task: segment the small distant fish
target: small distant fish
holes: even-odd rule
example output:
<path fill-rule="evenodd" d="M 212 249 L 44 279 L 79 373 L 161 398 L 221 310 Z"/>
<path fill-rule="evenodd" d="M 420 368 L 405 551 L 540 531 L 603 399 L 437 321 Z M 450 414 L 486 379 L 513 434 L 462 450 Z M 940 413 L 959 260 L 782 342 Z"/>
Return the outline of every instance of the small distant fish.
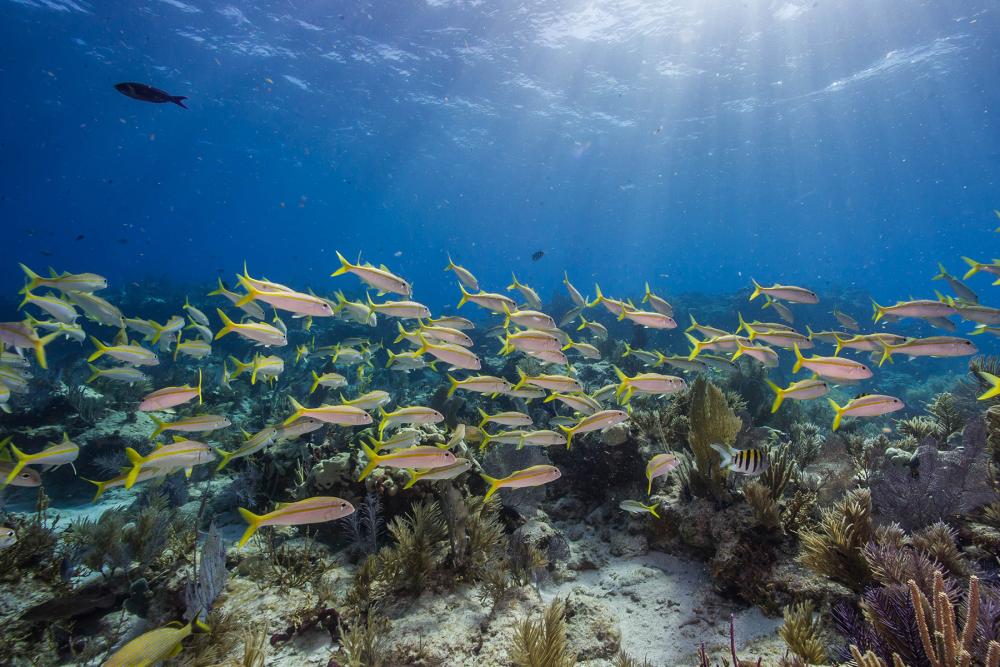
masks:
<path fill-rule="evenodd" d="M 765 472 L 769 466 L 766 455 L 759 449 L 733 450 L 732 448 L 719 444 L 713 444 L 709 445 L 719 453 L 721 459 L 720 468 L 734 472 L 754 476 Z"/>
<path fill-rule="evenodd" d="M 117 91 L 126 96 L 136 100 L 153 103 L 173 103 L 185 109 L 189 109 L 182 102 L 188 98 L 185 96 L 174 96 L 160 89 L 145 84 L 133 82 L 123 82 L 114 85 Z"/>
<path fill-rule="evenodd" d="M 443 480 L 452 479 L 465 472 L 471 468 L 472 462 L 464 458 L 458 458 L 454 464 L 445 467 L 422 470 L 406 469 L 411 478 L 403 487 L 404 490 L 412 487 L 417 481 L 424 480 Z"/>
<path fill-rule="evenodd" d="M 574 435 L 604 429 L 628 420 L 629 416 L 627 412 L 620 410 L 602 410 L 583 417 L 574 427 L 559 426 L 559 427 L 566 435 L 566 443 L 567 449 L 571 449 L 571 442 Z"/>
<path fill-rule="evenodd" d="M 619 503 L 619 508 L 631 514 L 639 514 L 648 513 L 656 518 L 660 518 L 659 514 L 656 511 L 657 504 L 645 505 L 638 501 L 634 500 L 626 500 Z"/>
<path fill-rule="evenodd" d="M 931 280 L 944 280 L 947 282 L 958 298 L 970 303 L 979 303 L 978 295 L 958 279 L 948 273 L 944 266 L 939 261 L 938 266 L 939 272 Z"/>
<path fill-rule="evenodd" d="M 851 331 L 861 331 L 861 327 L 858 325 L 858 321 L 849 315 L 838 310 L 834 310 L 832 314 L 835 317 L 842 327 Z"/>
<path fill-rule="evenodd" d="M 795 303 L 812 304 L 818 303 L 819 299 L 815 292 L 798 286 L 775 284 L 769 287 L 762 286 L 757 281 L 752 280 L 754 290 L 749 299 L 754 300 L 757 296 L 764 295 L 772 299 L 786 301 Z"/>
<path fill-rule="evenodd" d="M 448 253 L 448 264 L 444 270 L 446 271 L 450 270 L 454 272 L 459 281 L 469 289 L 475 291 L 480 291 L 479 283 L 475 276 L 470 271 L 459 265 L 455 264 Z"/>
<path fill-rule="evenodd" d="M 540 250 L 538 250 L 531 255 L 531 257 L 533 261 L 537 261 L 541 259 L 544 255 L 544 251 Z"/>
<path fill-rule="evenodd" d="M 17 540 L 16 531 L 11 527 L 5 524 L 0 525 L 0 549 L 6 549 L 16 544 Z"/>

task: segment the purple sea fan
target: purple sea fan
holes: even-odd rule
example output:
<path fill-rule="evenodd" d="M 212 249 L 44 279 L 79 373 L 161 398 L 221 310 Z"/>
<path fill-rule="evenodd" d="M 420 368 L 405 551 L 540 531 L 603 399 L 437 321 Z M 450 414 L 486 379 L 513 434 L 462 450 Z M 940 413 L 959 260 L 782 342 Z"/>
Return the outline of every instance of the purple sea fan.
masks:
<path fill-rule="evenodd" d="M 847 661 L 851 659 L 849 645 L 857 645 L 863 652 L 870 650 L 891 665 L 893 652 L 898 654 L 909 667 L 932 667 L 923 650 L 909 591 L 905 586 L 894 585 L 887 587 L 871 588 L 864 593 L 861 604 L 862 613 L 845 604 L 835 607 L 832 614 L 835 626 L 839 632 L 847 638 L 847 645 L 840 650 L 840 659 Z"/>
<path fill-rule="evenodd" d="M 871 484 L 873 506 L 883 521 L 895 521 L 908 531 L 916 530 L 940 520 L 947 520 L 993 500 L 989 482 L 989 455 L 986 449 L 986 428 L 981 417 L 967 422 L 963 432 L 962 446 L 953 450 L 940 450 L 934 437 L 925 438 L 916 451 L 917 465 L 913 468 L 903 467 L 888 461 L 884 461 L 877 477 Z"/>

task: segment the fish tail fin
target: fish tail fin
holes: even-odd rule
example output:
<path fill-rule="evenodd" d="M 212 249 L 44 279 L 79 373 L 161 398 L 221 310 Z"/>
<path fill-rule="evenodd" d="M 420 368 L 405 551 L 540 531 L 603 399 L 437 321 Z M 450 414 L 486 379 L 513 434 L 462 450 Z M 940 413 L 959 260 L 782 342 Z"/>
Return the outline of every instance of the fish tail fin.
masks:
<path fill-rule="evenodd" d="M 796 373 L 801 369 L 804 361 L 804 358 L 797 344 L 798 343 L 793 343 L 793 348 L 795 355 L 796 360 L 791 372 Z"/>
<path fill-rule="evenodd" d="M 478 425 L 478 426 L 481 431 L 488 422 L 491 415 L 487 414 L 481 407 L 477 409 L 479 413 L 482 417 L 482 419 Z"/>
<path fill-rule="evenodd" d="M 873 312 L 873 322 L 878 322 L 884 315 L 884 308 L 880 305 L 872 298 Z"/>
<path fill-rule="evenodd" d="M 109 347 L 93 336 L 89 337 L 97 350 L 88 357 L 87 362 L 92 362 L 104 355 L 108 351 Z"/>
<path fill-rule="evenodd" d="M 581 323 L 577 328 L 578 331 L 582 330 L 586 327 L 588 323 L 584 316 L 581 313 L 580 319 L 581 317 Z"/>
<path fill-rule="evenodd" d="M 219 448 L 212 447 L 212 449 L 220 459 L 220 462 L 216 468 L 216 472 L 219 472 L 225 468 L 232 459 L 232 452 L 227 452 Z"/>
<path fill-rule="evenodd" d="M 350 263 L 339 251 L 335 251 L 338 259 L 342 265 L 332 273 L 331 276 L 337 276 L 345 274 L 353 267 Z"/>
<path fill-rule="evenodd" d="M 218 289 L 209 292 L 206 296 L 213 296 L 220 295 L 224 294 L 226 288 L 222 282 L 221 278 L 217 278 L 218 284 Z"/>
<path fill-rule="evenodd" d="M 459 286 L 462 296 L 456 308 L 460 308 L 468 302 L 468 299 L 471 295 L 465 290 L 464 286 L 460 282 Z"/>
<path fill-rule="evenodd" d="M 19 263 L 20 267 L 29 281 L 20 293 L 26 293 L 41 284 L 42 278 L 23 263 Z"/>
<path fill-rule="evenodd" d="M 882 343 L 883 349 L 883 353 L 879 363 L 880 368 L 884 363 L 887 359 L 890 363 L 894 363 L 892 359 L 892 351 L 893 345 L 886 343 Z"/>
<path fill-rule="evenodd" d="M 648 302 L 651 294 L 651 291 L 647 280 L 645 283 L 645 292 L 643 297 L 640 303 L 644 303 Z"/>
<path fill-rule="evenodd" d="M 592 307 L 602 303 L 605 298 L 602 293 L 598 284 L 595 281 L 595 290 L 596 294 L 595 299 L 591 302 L 587 302 L 586 305 L 588 307 Z"/>
<path fill-rule="evenodd" d="M 762 287 L 755 279 L 751 278 L 752 284 L 754 285 L 754 289 L 749 299 L 751 301 L 762 294 Z"/>
<path fill-rule="evenodd" d="M 411 468 L 404 469 L 409 477 L 408 482 L 402 487 L 404 491 L 405 490 L 410 488 L 417 482 L 419 478 L 416 473 L 416 470 Z"/>
<path fill-rule="evenodd" d="M 16 458 L 16 462 L 11 471 L 3 482 L 3 486 L 5 486 L 11 482 L 32 459 L 31 455 L 27 455 L 21 451 L 11 442 L 8 445 L 10 450 Z"/>
<path fill-rule="evenodd" d="M 45 349 L 46 345 L 57 338 L 62 333 L 59 331 L 55 331 L 37 340 L 34 345 L 34 349 L 37 362 L 42 369 L 47 369 L 47 361 Z"/>
<path fill-rule="evenodd" d="M 844 345 L 847 341 L 846 339 L 842 339 L 837 333 L 833 333 L 836 342 L 834 356 L 839 356 L 840 351 L 843 349 Z"/>
<path fill-rule="evenodd" d="M 950 276 L 941 262 L 938 262 L 937 264 L 939 271 L 937 274 L 932 277 L 932 280 L 938 280 L 945 279 Z"/>
<path fill-rule="evenodd" d="M 615 365 L 612 365 L 616 375 L 622 385 L 627 384 L 628 377 L 620 368 Z"/>
<path fill-rule="evenodd" d="M 168 426 L 168 422 L 161 420 L 154 416 L 155 415 L 149 414 L 150 418 L 156 425 L 154 432 L 149 436 L 151 440 L 157 438 Z"/>
<path fill-rule="evenodd" d="M 691 352 L 688 357 L 688 360 L 693 360 L 699 355 L 702 350 L 703 346 L 703 341 L 700 341 L 690 334 L 685 332 L 686 337 L 693 347 Z"/>
<path fill-rule="evenodd" d="M 978 397 L 978 400 L 986 400 L 1000 395 L 1000 377 L 984 371 L 980 371 L 978 374 L 991 383 L 992 386 L 984 393 Z"/>
<path fill-rule="evenodd" d="M 283 422 L 283 426 L 288 426 L 303 415 L 305 410 L 304 406 L 300 403 L 292 396 L 288 396 L 288 398 L 291 403 L 294 410 L 293 414 Z"/>
<path fill-rule="evenodd" d="M 720 444 L 713 443 L 709 446 L 718 453 L 720 457 L 720 469 L 727 469 L 731 466 L 732 460 L 732 451 L 728 448 Z"/>
<path fill-rule="evenodd" d="M 244 508 L 240 507 L 238 509 L 241 516 L 249 525 L 237 545 L 237 548 L 242 548 L 258 530 L 261 523 L 262 517 Z"/>
<path fill-rule="evenodd" d="M 199 369 L 198 374 L 198 380 L 197 391 L 199 406 L 203 403 L 202 389 L 203 383 L 203 373 L 201 369 Z"/>
<path fill-rule="evenodd" d="M 519 377 L 518 381 L 512 388 L 512 392 L 521 388 L 526 384 L 527 376 L 523 369 L 518 366 L 517 370 Z"/>
<path fill-rule="evenodd" d="M 451 398 L 461 383 L 454 377 L 449 373 L 447 375 L 450 385 L 445 398 Z"/>
<path fill-rule="evenodd" d="M 741 343 L 737 341 L 737 350 L 731 355 L 730 360 L 734 361 L 743 355 L 745 351 L 753 348 L 745 346 Z"/>
<path fill-rule="evenodd" d="M 971 268 L 963 275 L 963 280 L 967 279 L 979 272 L 981 269 L 981 264 L 970 258 L 962 255 L 962 260 L 966 262 Z"/>
<path fill-rule="evenodd" d="M 91 502 L 94 503 L 101 497 L 106 490 L 106 486 L 107 482 L 92 480 L 85 478 L 80 477 L 82 480 L 93 484 L 98 488 Z"/>
<path fill-rule="evenodd" d="M 576 427 L 567 427 L 560 424 L 559 427 L 566 435 L 567 437 L 566 445 L 567 449 L 571 449 L 571 444 L 572 438 L 576 431 Z"/>
<path fill-rule="evenodd" d="M 656 511 L 657 506 L 656 504 L 652 504 L 644 507 L 649 511 L 651 515 L 658 519 L 660 518 L 660 516 Z"/>
<path fill-rule="evenodd" d="M 314 370 L 310 372 L 312 373 L 313 381 L 310 390 L 310 394 L 314 393 L 319 385 L 320 377 Z"/>
<path fill-rule="evenodd" d="M 91 374 L 84 383 L 86 384 L 90 384 L 101 376 L 101 369 L 91 364 L 88 364 Z"/>
<path fill-rule="evenodd" d="M 685 333 L 688 333 L 696 329 L 699 325 L 694 316 L 693 313 L 688 313 L 691 321 L 691 325 L 684 330 Z"/>
<path fill-rule="evenodd" d="M 500 480 L 481 473 L 480 475 L 483 480 L 489 485 L 489 489 L 483 499 L 483 503 L 489 500 L 492 496 L 499 488 Z"/>
<path fill-rule="evenodd" d="M 776 396 L 771 409 L 772 414 L 777 412 L 781 405 L 785 397 L 785 390 L 770 380 L 766 380 L 769 387 L 775 392 Z"/>
<path fill-rule="evenodd" d="M 237 307 L 241 307 L 255 300 L 261 293 L 247 278 L 242 275 L 238 275 L 237 279 L 240 285 L 246 290 L 246 294 L 244 295 L 233 304 Z"/>
<path fill-rule="evenodd" d="M 376 452 L 362 441 L 360 443 L 364 453 L 368 460 L 368 462 L 358 479 L 359 482 L 364 480 L 374 469 L 381 461 L 382 459 Z"/>
<path fill-rule="evenodd" d="M 394 352 L 390 350 L 386 350 L 387 354 L 387 361 L 384 368 L 390 368 L 394 360 L 398 356 Z"/>
<path fill-rule="evenodd" d="M 214 335 L 214 340 L 217 340 L 221 338 L 234 330 L 236 325 L 222 310 L 217 308 L 217 313 L 224 326 Z"/>
<path fill-rule="evenodd" d="M 183 100 L 189 99 L 185 96 L 170 96 L 168 100 L 173 103 L 184 109 L 189 109 L 183 102 Z"/>
<path fill-rule="evenodd" d="M 127 457 L 132 464 L 132 466 L 125 480 L 125 488 L 129 489 L 135 484 L 145 459 L 135 450 L 129 447 L 127 447 L 125 451 Z"/>
<path fill-rule="evenodd" d="M 509 291 L 514 289 L 520 286 L 516 278 L 516 274 L 512 272 L 512 284 L 508 285 L 505 289 Z"/>
<path fill-rule="evenodd" d="M 844 408 L 840 407 L 834 400 L 828 398 L 828 402 L 835 413 L 835 416 L 832 425 L 832 430 L 835 431 L 839 428 L 842 419 Z"/>

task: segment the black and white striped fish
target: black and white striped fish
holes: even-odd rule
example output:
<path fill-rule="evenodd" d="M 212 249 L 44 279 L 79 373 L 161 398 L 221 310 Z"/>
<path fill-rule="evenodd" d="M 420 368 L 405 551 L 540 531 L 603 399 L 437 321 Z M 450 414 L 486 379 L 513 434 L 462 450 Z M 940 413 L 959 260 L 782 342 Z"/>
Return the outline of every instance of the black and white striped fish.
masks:
<path fill-rule="evenodd" d="M 763 451 L 757 449 L 735 450 L 719 444 L 711 444 L 712 448 L 718 452 L 721 458 L 720 467 L 725 470 L 753 476 L 758 475 L 766 471 L 769 465 L 767 458 Z"/>

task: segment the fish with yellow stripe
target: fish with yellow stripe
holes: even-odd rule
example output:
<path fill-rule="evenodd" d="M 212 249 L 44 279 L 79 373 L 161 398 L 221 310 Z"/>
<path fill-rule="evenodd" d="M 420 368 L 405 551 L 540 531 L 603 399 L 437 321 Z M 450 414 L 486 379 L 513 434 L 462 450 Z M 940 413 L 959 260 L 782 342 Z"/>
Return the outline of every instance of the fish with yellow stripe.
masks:
<path fill-rule="evenodd" d="M 352 504 L 340 498 L 331 496 L 318 496 L 291 503 L 279 503 L 274 511 L 263 515 L 258 515 L 242 507 L 237 508 L 248 525 L 236 548 L 242 548 L 261 526 L 272 526 L 276 525 L 291 526 L 333 521 L 351 515 L 355 510 Z"/>
<path fill-rule="evenodd" d="M 183 642 L 195 629 L 205 632 L 210 632 L 210 627 L 196 619 L 186 625 L 182 625 L 178 622 L 147 632 L 133 639 L 119 649 L 104 662 L 102 667 L 149 667 L 176 656 L 183 650 Z"/>

